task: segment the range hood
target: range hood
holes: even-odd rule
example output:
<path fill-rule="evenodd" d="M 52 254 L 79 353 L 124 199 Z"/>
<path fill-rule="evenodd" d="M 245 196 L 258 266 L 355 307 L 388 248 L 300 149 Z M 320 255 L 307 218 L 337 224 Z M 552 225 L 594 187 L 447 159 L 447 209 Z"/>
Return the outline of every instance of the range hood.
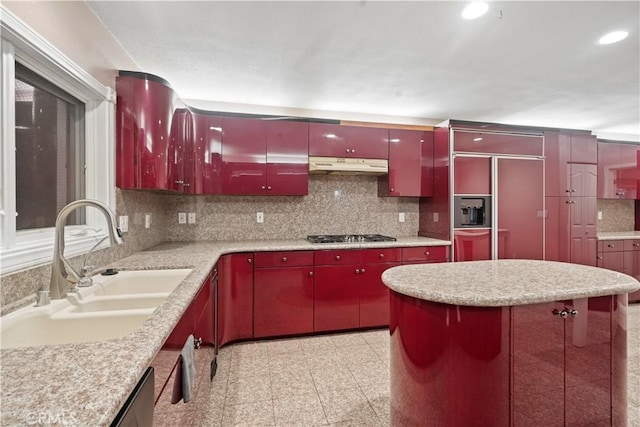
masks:
<path fill-rule="evenodd" d="M 383 175 L 388 173 L 388 160 L 380 159 L 343 158 L 329 157 L 317 157 L 309 156 L 309 174 L 356 174 Z"/>

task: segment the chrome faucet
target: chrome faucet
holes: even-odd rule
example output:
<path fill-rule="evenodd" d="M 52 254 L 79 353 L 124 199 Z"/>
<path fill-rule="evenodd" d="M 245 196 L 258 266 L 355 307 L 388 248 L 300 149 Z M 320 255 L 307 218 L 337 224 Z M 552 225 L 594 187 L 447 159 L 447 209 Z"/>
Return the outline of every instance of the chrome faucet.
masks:
<path fill-rule="evenodd" d="M 112 245 L 123 243 L 122 234 L 116 223 L 114 213 L 103 203 L 95 200 L 81 199 L 70 203 L 61 209 L 56 219 L 55 226 L 55 238 L 51 279 L 48 290 L 45 285 L 39 292 L 36 305 L 41 306 L 49 304 L 51 298 L 58 299 L 65 297 L 69 289 L 73 287 L 81 281 L 81 277 L 68 262 L 64 256 L 65 243 L 64 236 L 64 229 L 68 215 L 76 209 L 83 207 L 95 207 L 103 213 L 107 221 L 109 237 Z M 90 253 L 98 246 L 96 245 L 88 252 Z"/>

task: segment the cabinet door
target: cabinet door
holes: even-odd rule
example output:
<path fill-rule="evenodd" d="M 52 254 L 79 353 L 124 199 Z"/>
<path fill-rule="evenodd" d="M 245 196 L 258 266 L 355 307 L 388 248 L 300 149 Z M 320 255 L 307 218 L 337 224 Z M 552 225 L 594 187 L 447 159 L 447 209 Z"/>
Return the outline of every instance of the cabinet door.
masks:
<path fill-rule="evenodd" d="M 221 194 L 222 142 L 222 118 L 215 116 L 195 113 L 193 114 L 194 126 L 194 135 L 193 139 L 194 151 L 194 176 L 190 188 L 190 192 L 197 194 Z"/>
<path fill-rule="evenodd" d="M 625 272 L 624 257 L 625 259 L 624 252 L 620 251 L 621 252 L 600 252 L 598 255 L 598 267 L 604 268 L 615 271 L 623 273 Z"/>
<path fill-rule="evenodd" d="M 454 257 L 454 261 L 467 261 L 492 260 L 491 245 L 491 229 L 467 229 L 465 230 L 455 230 L 453 247 Z"/>
<path fill-rule="evenodd" d="M 569 185 L 567 182 L 567 166 L 571 159 L 571 136 L 567 134 L 562 134 L 555 132 L 545 132 L 544 137 L 545 165 L 545 196 L 568 196 Z"/>
<path fill-rule="evenodd" d="M 640 176 L 638 168 L 640 164 L 640 146 L 633 144 L 620 144 L 600 142 L 597 144 L 598 150 L 598 198 L 633 199 L 637 199 L 637 181 Z"/>
<path fill-rule="evenodd" d="M 565 320 L 553 314 L 553 310 L 562 310 L 565 306 L 559 302 L 512 307 L 512 351 L 513 417 L 513 426 L 564 426 L 564 336 Z"/>
<path fill-rule="evenodd" d="M 364 264 L 360 269 L 359 276 L 359 298 L 360 302 L 359 327 L 366 327 L 389 326 L 389 309 L 390 305 L 389 296 L 389 288 L 382 282 L 381 275 L 387 269 L 400 264 L 398 261 L 394 263 L 374 264 Z"/>
<path fill-rule="evenodd" d="M 309 123 L 309 156 L 315 156 L 383 159 L 388 159 L 389 139 L 388 129 L 350 126 L 342 126 L 337 124 L 315 123 Z"/>
<path fill-rule="evenodd" d="M 264 194 L 266 189 L 266 143 L 265 122 L 259 120 L 239 118 L 230 118 L 224 117 L 223 122 L 222 161 L 222 194 L 260 195 Z"/>
<path fill-rule="evenodd" d="M 472 157 L 456 156 L 454 159 L 454 193 L 462 195 L 491 195 L 491 158 L 487 157 Z"/>
<path fill-rule="evenodd" d="M 351 153 L 346 152 L 348 141 L 348 135 L 344 132 L 344 128 L 337 124 L 317 123 L 309 123 L 309 156 L 334 157 L 347 157 Z"/>
<path fill-rule="evenodd" d="M 421 158 L 422 146 L 424 139 L 423 132 L 407 130 L 397 130 L 393 129 L 389 131 L 389 170 L 388 175 L 379 177 L 379 182 L 386 182 L 387 186 L 383 186 L 386 190 L 385 194 L 378 194 L 381 196 L 411 196 L 418 197 L 422 196 L 422 187 L 428 183 L 422 181 L 422 160 Z"/>
<path fill-rule="evenodd" d="M 441 262 L 449 260 L 449 246 L 423 246 L 421 247 L 408 247 L 402 248 L 402 258 L 401 260 L 403 264 L 408 263 L 418 263 Z"/>
<path fill-rule="evenodd" d="M 595 266 L 596 265 L 597 239 L 596 221 L 597 215 L 597 199 L 594 197 L 578 197 L 570 199 L 570 229 L 571 241 L 570 246 L 572 263 Z"/>
<path fill-rule="evenodd" d="M 266 124 L 266 159 L 267 163 L 266 174 L 267 194 L 280 195 L 308 195 L 308 123 L 299 122 L 271 121 Z"/>
<path fill-rule="evenodd" d="M 228 342 L 253 337 L 253 254 L 247 253 L 222 255 L 218 263 L 218 305 L 217 309 L 218 317 L 218 346 Z"/>
<path fill-rule="evenodd" d="M 194 337 L 202 339 L 202 344 L 213 346 L 215 345 L 215 335 L 214 331 L 215 321 L 215 304 L 213 290 L 213 274 L 211 274 L 205 282 L 194 300 L 195 310 L 195 314 Z"/>
<path fill-rule="evenodd" d="M 351 150 L 348 157 L 375 159 L 388 159 L 389 143 L 389 133 L 388 129 L 371 127 L 345 126 L 345 130 L 348 136 L 348 145 Z"/>
<path fill-rule="evenodd" d="M 611 313 L 612 296 L 580 299 L 566 302 L 566 308 L 577 310 L 577 316 L 569 317 L 565 320 L 565 398 L 565 425 L 570 426 L 603 425 L 611 425 Z"/>
<path fill-rule="evenodd" d="M 635 246 L 634 249 L 635 250 L 625 251 L 625 257 L 624 261 L 625 273 L 633 276 L 638 280 L 640 280 L 640 250 Z M 628 295 L 628 302 L 636 302 L 640 301 L 640 290 L 636 290 L 638 291 L 633 292 Z M 640 244 L 636 241 L 633 241 L 633 244 Z"/>
<path fill-rule="evenodd" d="M 569 217 L 571 201 L 568 197 L 554 197 L 545 197 L 545 205 L 547 212 L 545 227 L 545 259 L 550 261 L 569 262 L 571 258 Z"/>
<path fill-rule="evenodd" d="M 314 328 L 315 332 L 357 328 L 359 324 L 359 293 L 358 276 L 354 271 L 360 267 L 356 265 L 324 265 L 315 267 L 315 299 Z"/>
<path fill-rule="evenodd" d="M 302 267 L 270 268 L 255 268 L 255 299 L 254 337 L 258 338 L 265 337 L 308 333 L 313 332 L 314 286 L 314 276 L 313 267 L 309 266 Z"/>
<path fill-rule="evenodd" d="M 597 169 L 596 165 L 582 164 L 572 164 L 574 163 L 568 165 L 569 196 L 574 197 L 596 197 L 597 191 Z"/>
<path fill-rule="evenodd" d="M 171 126 L 168 159 L 168 163 L 169 167 L 168 174 L 172 185 L 171 189 L 180 192 L 191 192 L 191 185 L 194 177 L 193 148 L 192 133 L 193 135 L 192 116 L 188 109 L 182 107 L 174 110 Z"/>

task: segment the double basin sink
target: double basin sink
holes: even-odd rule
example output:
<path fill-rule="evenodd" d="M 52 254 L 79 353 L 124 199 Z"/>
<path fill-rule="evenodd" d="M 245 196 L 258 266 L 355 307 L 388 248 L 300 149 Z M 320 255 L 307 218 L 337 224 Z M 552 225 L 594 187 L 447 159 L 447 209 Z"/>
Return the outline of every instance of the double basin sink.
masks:
<path fill-rule="evenodd" d="M 2 317 L 0 323 L 0 348 L 4 349 L 33 346 L 101 341 L 121 337 L 136 330 L 189 274 L 192 269 L 175 269 L 171 270 L 156 270 L 122 271 L 115 275 L 107 276 L 95 275 L 93 287 L 81 288 L 78 293 L 71 293 L 64 299 L 54 300 L 48 305 L 40 307 L 31 306 L 22 308 Z"/>

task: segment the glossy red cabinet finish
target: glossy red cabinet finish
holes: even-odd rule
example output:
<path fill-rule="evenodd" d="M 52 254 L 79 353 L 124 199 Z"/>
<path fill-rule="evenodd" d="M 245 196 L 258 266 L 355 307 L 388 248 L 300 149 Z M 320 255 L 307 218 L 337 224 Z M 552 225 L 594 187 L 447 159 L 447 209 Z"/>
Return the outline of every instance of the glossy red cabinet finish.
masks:
<path fill-rule="evenodd" d="M 253 315 L 254 311 L 253 298 L 254 289 L 253 282 L 253 253 L 236 253 L 221 256 L 218 263 L 218 346 L 234 341 L 253 337 Z"/>
<path fill-rule="evenodd" d="M 388 289 L 381 280 L 382 271 L 400 264 L 401 252 L 400 248 L 384 248 L 380 249 L 315 251 L 315 302 L 314 325 L 315 331 L 324 331 L 350 329 L 362 327 L 384 326 L 388 324 L 388 312 L 389 308 Z"/>
<path fill-rule="evenodd" d="M 543 154 L 543 137 L 536 135 L 530 135 L 498 133 L 454 129 L 454 142 L 453 151 L 458 152 L 502 154 L 524 155 L 539 156 Z"/>
<path fill-rule="evenodd" d="M 193 165 L 193 178 L 188 192 L 195 194 L 221 194 L 222 144 L 222 118 L 217 116 L 200 113 L 193 113 Z"/>
<path fill-rule="evenodd" d="M 597 266 L 630 275 L 640 280 L 640 241 L 633 239 L 627 239 L 623 240 L 601 240 L 597 242 Z M 630 293 L 628 297 L 629 302 L 635 302 L 640 301 L 640 290 Z"/>
<path fill-rule="evenodd" d="M 193 130 L 193 120 L 191 112 L 187 109 L 183 107 L 175 109 L 172 119 L 170 135 L 170 149 L 168 157 L 169 176 L 173 179 L 172 189 L 178 192 L 183 192 L 188 193 L 192 192 L 191 185 L 194 179 Z"/>
<path fill-rule="evenodd" d="M 449 246 L 423 246 L 421 247 L 406 247 L 402 248 L 402 256 L 401 258 L 402 264 L 426 263 L 435 262 L 445 262 L 449 260 Z"/>
<path fill-rule="evenodd" d="M 491 158 L 487 157 L 470 157 L 456 156 L 454 159 L 454 193 L 460 195 L 491 195 L 491 184 L 492 180 L 491 173 Z"/>
<path fill-rule="evenodd" d="M 427 197 L 433 195 L 433 131 L 423 131 L 391 129 L 389 133 L 389 174 L 378 177 L 378 197 L 392 196 Z"/>
<path fill-rule="evenodd" d="M 598 198 L 622 199 L 634 199 L 638 198 L 637 190 L 640 177 L 640 145 L 634 144 L 623 144 L 602 142 L 598 142 L 597 146 L 598 150 L 598 169 L 597 173 L 598 185 Z"/>
<path fill-rule="evenodd" d="M 545 146 L 545 196 L 568 196 L 567 192 L 570 188 L 566 174 L 567 168 L 569 163 L 582 164 L 597 164 L 597 145 L 595 136 L 585 133 L 573 133 L 545 132 L 544 136 Z"/>
<path fill-rule="evenodd" d="M 171 134 L 174 111 L 178 100 L 176 95 L 166 82 L 125 75 L 121 75 L 116 78 L 117 103 L 116 120 L 116 187 L 130 189 L 142 189 L 175 190 L 175 180 L 171 173 L 170 156 L 175 156 L 175 148 L 172 144 Z"/>
<path fill-rule="evenodd" d="M 255 252 L 254 289 L 254 338 L 310 333 L 314 331 L 314 283 L 313 252 L 291 251 L 289 252 Z"/>
<path fill-rule="evenodd" d="M 308 191 L 308 160 L 307 156 L 308 142 L 307 130 L 308 124 L 301 122 L 267 121 L 255 119 L 224 117 L 223 122 L 222 167 L 222 194 L 257 195 L 306 195 Z"/>
<path fill-rule="evenodd" d="M 390 334 L 391 424 L 402 426 L 498 426 L 509 424 L 509 308 L 478 308 L 446 305 L 419 300 L 391 291 L 391 301 Z"/>
<path fill-rule="evenodd" d="M 619 417 L 626 402 L 612 390 L 620 379 L 619 362 L 626 362 L 626 342 L 618 342 L 624 337 L 616 330 L 620 326 L 616 315 L 617 307 L 625 299 L 620 296 L 594 298 L 514 307 L 512 311 L 513 351 L 513 385 L 514 425 L 573 425 L 577 426 L 596 425 L 624 425 L 612 419 L 612 407 Z M 564 309 L 577 311 L 576 316 L 563 319 L 553 313 Z M 623 352 L 611 351 L 620 346 L 624 348 Z M 612 365 L 616 366 L 612 376 Z"/>
<path fill-rule="evenodd" d="M 415 426 L 428 425 L 493 425 L 527 426 L 550 425 L 568 426 L 603 425 L 626 425 L 626 397 L 625 393 L 626 341 L 624 322 L 625 295 L 603 297 L 523 306 L 488 308 L 449 305 L 419 300 L 391 291 L 391 425 Z M 554 310 L 577 310 L 576 316 L 562 319 Z"/>
<path fill-rule="evenodd" d="M 309 123 L 309 156 L 337 157 L 363 158 L 378 159 L 387 159 L 389 154 L 389 130 L 381 128 L 350 126 L 344 126 L 336 124 L 316 123 Z"/>
<path fill-rule="evenodd" d="M 464 229 L 464 230 L 454 230 L 453 243 L 454 261 L 469 261 L 488 260 L 492 259 L 491 246 L 491 229 Z"/>

